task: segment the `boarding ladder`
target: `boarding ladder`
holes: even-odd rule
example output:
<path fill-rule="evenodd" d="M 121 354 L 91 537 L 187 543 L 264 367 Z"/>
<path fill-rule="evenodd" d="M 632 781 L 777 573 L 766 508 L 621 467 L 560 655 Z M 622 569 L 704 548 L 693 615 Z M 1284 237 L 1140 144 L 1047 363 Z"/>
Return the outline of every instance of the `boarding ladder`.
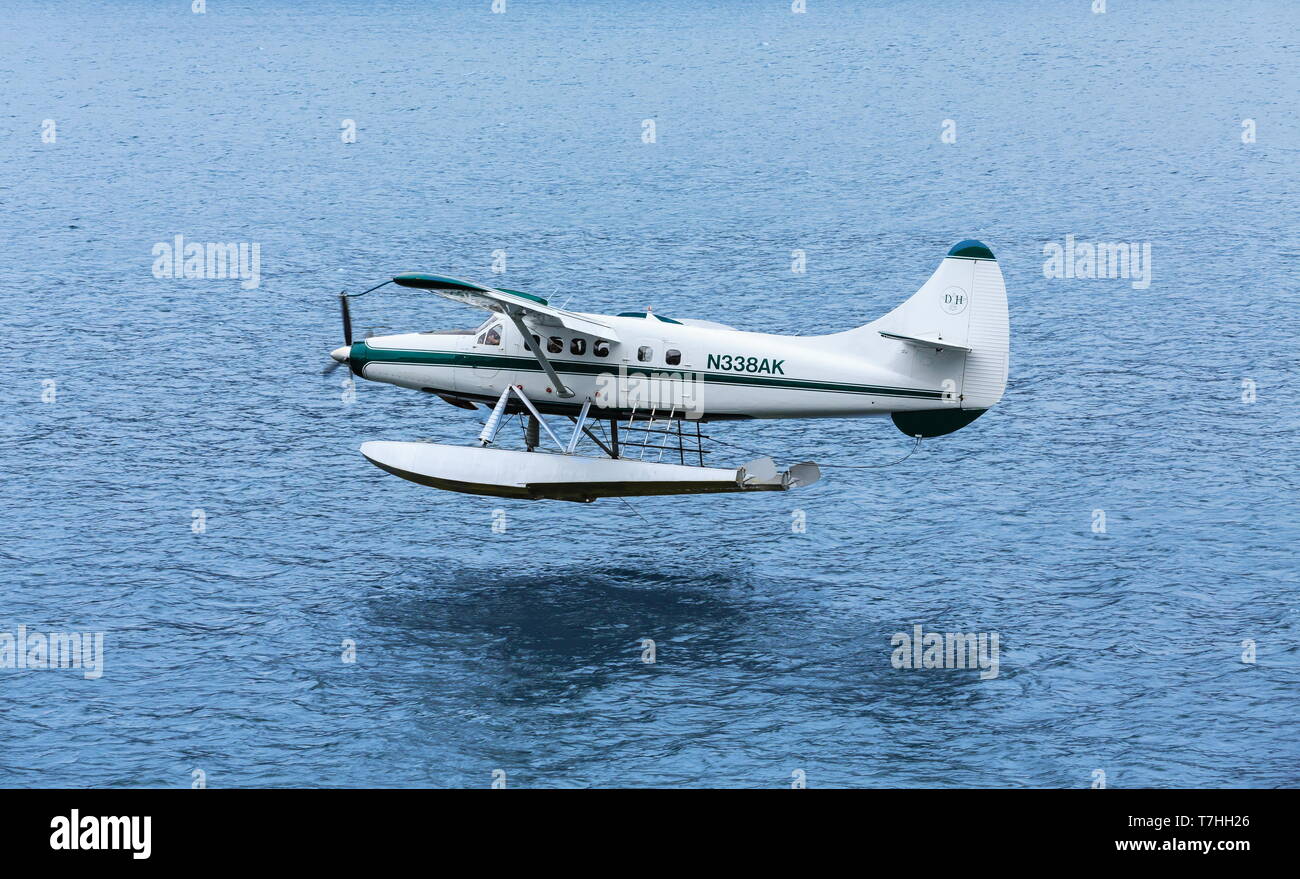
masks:
<path fill-rule="evenodd" d="M 674 405 L 667 414 L 661 414 L 654 406 L 638 420 L 638 411 L 634 405 L 623 428 L 628 435 L 638 438 L 634 440 L 622 440 L 621 446 L 639 448 L 638 460 L 647 460 L 647 451 L 654 455 L 653 462 L 662 463 L 665 453 L 676 450 L 679 456 L 679 463 L 685 465 L 687 456 L 697 459 L 699 466 L 704 466 L 704 458 L 707 453 L 702 444 L 710 437 L 701 433 L 700 423 L 696 421 L 694 434 L 684 431 L 683 427 L 684 413 L 678 414 Z M 675 437 L 675 450 L 671 442 Z"/>

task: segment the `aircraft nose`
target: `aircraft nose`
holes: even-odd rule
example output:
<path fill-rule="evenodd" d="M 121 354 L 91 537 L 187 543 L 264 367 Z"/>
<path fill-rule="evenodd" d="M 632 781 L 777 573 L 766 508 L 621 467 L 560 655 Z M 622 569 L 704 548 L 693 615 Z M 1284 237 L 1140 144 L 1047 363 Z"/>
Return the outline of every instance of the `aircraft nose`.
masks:
<path fill-rule="evenodd" d="M 331 357 L 336 361 L 340 363 L 346 363 L 349 358 L 351 345 L 345 345 L 336 349 L 331 352 Z"/>

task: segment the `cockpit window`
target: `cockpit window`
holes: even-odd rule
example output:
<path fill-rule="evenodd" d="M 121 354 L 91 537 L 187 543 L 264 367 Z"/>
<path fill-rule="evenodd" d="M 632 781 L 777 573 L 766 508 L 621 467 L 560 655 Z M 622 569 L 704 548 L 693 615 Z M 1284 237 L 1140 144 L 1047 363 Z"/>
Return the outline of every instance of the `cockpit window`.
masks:
<path fill-rule="evenodd" d="M 477 342 L 484 345 L 499 346 L 501 343 L 500 324 L 492 326 L 489 330 L 478 337 Z"/>

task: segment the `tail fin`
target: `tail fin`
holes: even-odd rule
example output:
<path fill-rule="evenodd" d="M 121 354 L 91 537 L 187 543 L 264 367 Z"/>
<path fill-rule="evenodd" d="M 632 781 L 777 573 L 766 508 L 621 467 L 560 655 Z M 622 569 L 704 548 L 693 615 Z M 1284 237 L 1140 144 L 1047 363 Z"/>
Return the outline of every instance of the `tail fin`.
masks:
<path fill-rule="evenodd" d="M 952 247 L 943 261 L 919 291 L 896 309 L 862 329 L 921 348 L 945 348 L 951 360 L 942 368 L 956 381 L 956 389 L 949 388 L 956 405 L 941 409 L 893 413 L 894 424 L 907 435 L 939 436 L 964 427 L 1001 399 L 1006 386 L 1009 360 L 1009 321 L 1004 279 L 992 251 L 980 241 L 964 240 Z"/>

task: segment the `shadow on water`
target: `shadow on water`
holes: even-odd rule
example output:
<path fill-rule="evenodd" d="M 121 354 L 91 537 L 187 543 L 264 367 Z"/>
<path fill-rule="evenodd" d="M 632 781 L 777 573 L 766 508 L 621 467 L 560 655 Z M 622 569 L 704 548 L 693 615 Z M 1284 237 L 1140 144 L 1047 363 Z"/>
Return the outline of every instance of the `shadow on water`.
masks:
<path fill-rule="evenodd" d="M 911 719 L 935 710 L 959 710 L 984 701 L 990 688 L 980 687 L 976 671 L 907 671 L 892 668 L 888 628 L 875 605 L 830 609 L 818 600 L 787 600 L 796 584 L 768 580 L 737 565 L 661 562 L 655 568 L 549 566 L 525 571 L 485 567 L 407 569 L 377 584 L 381 591 L 367 602 L 375 636 L 398 661 L 399 673 L 424 681 L 431 698 L 466 698 L 456 689 L 471 683 L 477 694 L 469 698 L 514 704 L 550 704 L 604 689 L 616 690 L 648 673 L 673 676 L 704 667 L 716 684 L 791 702 L 844 719 L 884 714 L 883 721 Z M 659 661 L 653 668 L 641 661 L 642 639 L 654 639 Z M 862 638 L 827 638 L 845 625 L 864 633 Z"/>
<path fill-rule="evenodd" d="M 683 642 L 729 645 L 742 638 L 752 622 L 746 594 L 754 589 L 751 576 L 733 569 L 666 565 L 654 570 L 610 566 L 570 569 L 554 565 L 524 571 L 479 567 L 408 569 L 377 585 L 381 592 L 367 603 L 376 636 L 396 655 L 419 659 L 426 671 L 440 673 L 440 682 L 462 677 L 509 699 L 547 700 L 606 685 L 612 680 L 644 672 L 642 639 L 653 639 L 659 652 Z"/>

